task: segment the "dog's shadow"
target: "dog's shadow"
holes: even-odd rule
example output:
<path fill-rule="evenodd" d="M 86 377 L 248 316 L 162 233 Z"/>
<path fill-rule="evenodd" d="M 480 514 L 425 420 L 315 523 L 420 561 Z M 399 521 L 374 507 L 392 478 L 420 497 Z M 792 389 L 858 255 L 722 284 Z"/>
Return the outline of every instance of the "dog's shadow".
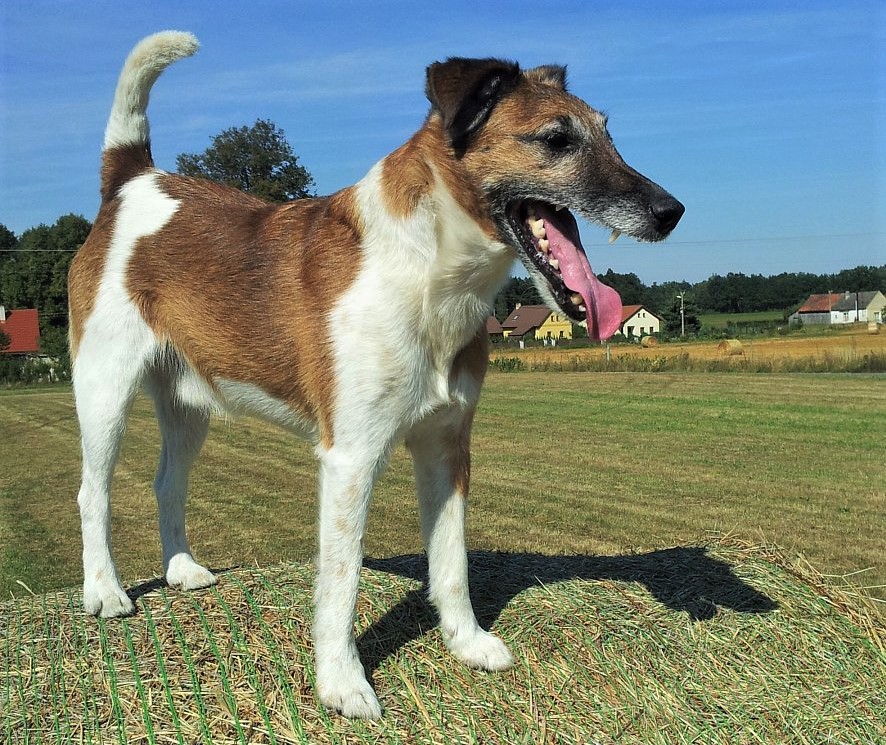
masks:
<path fill-rule="evenodd" d="M 703 547 L 678 547 L 641 554 L 607 557 L 471 552 L 469 558 L 472 603 L 479 623 L 488 629 L 514 597 L 528 588 L 571 580 L 635 582 L 644 585 L 650 594 L 669 609 L 686 612 L 693 621 L 704 621 L 715 617 L 718 606 L 743 613 L 768 613 L 778 608 L 778 604 L 739 578 L 728 563 L 712 556 Z M 367 629 L 358 640 L 361 658 L 368 673 L 410 641 L 418 638 L 437 624 L 437 617 L 426 596 L 426 588 L 410 590 L 401 601 Z M 410 555 L 384 559 L 366 559 L 363 565 L 370 569 L 425 582 L 427 577 L 427 563 L 424 555 Z"/>

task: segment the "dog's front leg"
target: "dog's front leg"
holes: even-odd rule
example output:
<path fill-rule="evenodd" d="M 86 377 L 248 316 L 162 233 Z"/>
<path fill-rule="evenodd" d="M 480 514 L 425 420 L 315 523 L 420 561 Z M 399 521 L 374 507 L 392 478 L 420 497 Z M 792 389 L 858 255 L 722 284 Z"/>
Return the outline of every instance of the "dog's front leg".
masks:
<path fill-rule="evenodd" d="M 478 624 L 469 596 L 468 571 L 465 541 L 465 517 L 470 471 L 469 439 L 472 416 L 469 412 L 443 412 L 416 427 L 407 439 L 407 446 L 413 457 L 423 535 L 429 562 L 429 595 L 438 612 L 445 642 L 454 655 L 469 666 L 487 670 L 503 670 L 512 666 L 513 659 L 506 645 L 496 636 L 483 630 Z"/>
<path fill-rule="evenodd" d="M 382 456 L 371 458 L 353 449 L 334 447 L 320 454 L 320 495 L 319 546 L 315 592 L 314 634 L 317 691 L 320 702 L 350 718 L 374 719 L 381 717 L 381 707 L 373 690 L 366 679 L 364 669 L 359 658 L 354 636 L 355 607 L 363 555 L 363 536 L 372 487 L 382 462 Z"/>

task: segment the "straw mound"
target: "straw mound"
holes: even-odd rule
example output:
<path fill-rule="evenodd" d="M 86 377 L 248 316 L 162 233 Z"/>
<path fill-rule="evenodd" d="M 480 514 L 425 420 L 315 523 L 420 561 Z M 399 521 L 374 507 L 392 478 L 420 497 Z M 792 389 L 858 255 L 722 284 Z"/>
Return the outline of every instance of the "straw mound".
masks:
<path fill-rule="evenodd" d="M 604 557 L 474 553 L 470 559 L 477 614 L 509 643 L 517 663 L 512 671 L 491 675 L 464 668 L 446 652 L 423 592 L 424 560 L 417 556 L 366 561 L 357 619 L 360 653 L 386 711 L 380 723 L 349 722 L 318 707 L 313 697 L 310 634 L 311 566 L 294 565 L 223 572 L 218 587 L 196 594 L 176 594 L 156 580 L 134 588 L 139 613 L 131 619 L 104 622 L 82 616 L 75 590 L 0 604 L 0 739 L 9 742 L 203 742 L 606 743 L 881 742 L 886 740 L 886 644 L 876 612 L 788 562 L 775 549 L 718 542 L 705 546 L 671 548 L 644 554 Z"/>
<path fill-rule="evenodd" d="M 744 352 L 742 342 L 736 339 L 725 339 L 718 343 L 718 351 L 724 355 L 733 356 L 742 355 Z"/>

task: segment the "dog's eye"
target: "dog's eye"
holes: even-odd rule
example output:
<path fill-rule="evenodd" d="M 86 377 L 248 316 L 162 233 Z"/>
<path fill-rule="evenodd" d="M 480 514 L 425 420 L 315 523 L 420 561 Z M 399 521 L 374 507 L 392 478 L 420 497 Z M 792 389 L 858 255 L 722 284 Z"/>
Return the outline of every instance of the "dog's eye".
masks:
<path fill-rule="evenodd" d="M 560 131 L 556 131 L 543 136 L 542 140 L 548 149 L 557 153 L 562 153 L 573 149 L 573 141 L 567 133 Z"/>

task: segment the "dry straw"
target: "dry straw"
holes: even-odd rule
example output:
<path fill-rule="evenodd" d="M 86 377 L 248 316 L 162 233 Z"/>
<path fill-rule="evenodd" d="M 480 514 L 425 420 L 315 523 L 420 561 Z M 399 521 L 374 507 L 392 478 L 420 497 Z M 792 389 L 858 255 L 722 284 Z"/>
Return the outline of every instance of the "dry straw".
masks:
<path fill-rule="evenodd" d="M 718 351 L 722 354 L 729 356 L 737 356 L 743 354 L 743 346 L 740 340 L 734 339 L 725 339 L 718 343 Z"/>
<path fill-rule="evenodd" d="M 366 561 L 357 618 L 361 657 L 387 711 L 376 723 L 348 722 L 315 704 L 310 639 L 311 567 L 298 565 L 224 572 L 217 588 L 197 594 L 177 594 L 154 580 L 136 588 L 138 615 L 126 620 L 100 621 L 82 616 L 78 591 L 17 600 L 0 605 L 0 739 L 8 743 L 517 743 L 870 743 L 886 741 L 886 646 L 881 617 L 865 600 L 834 589 L 810 569 L 789 561 L 775 549 L 717 540 L 705 545 L 609 557 L 476 553 L 471 556 L 475 601 L 482 623 L 490 625 L 509 642 L 517 662 L 512 672 L 490 675 L 460 667 L 445 650 L 423 591 L 424 559 L 415 556 Z"/>

